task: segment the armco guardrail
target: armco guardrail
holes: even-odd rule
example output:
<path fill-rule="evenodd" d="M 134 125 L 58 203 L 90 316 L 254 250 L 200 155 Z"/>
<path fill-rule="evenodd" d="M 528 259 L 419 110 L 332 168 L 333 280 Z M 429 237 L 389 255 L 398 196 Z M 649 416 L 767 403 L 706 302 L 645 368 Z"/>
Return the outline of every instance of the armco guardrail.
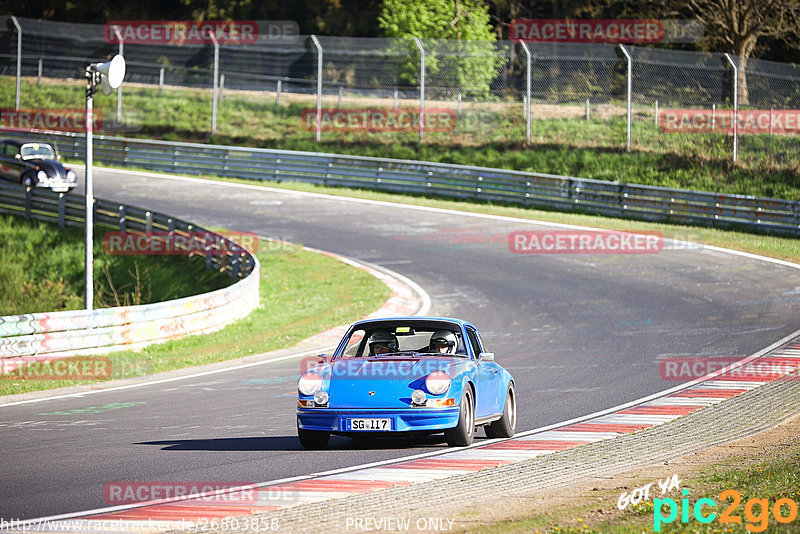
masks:
<path fill-rule="evenodd" d="M 175 240 L 176 245 L 205 252 L 206 267 L 234 277 L 238 282 L 223 289 L 185 298 L 146 305 L 32 314 L 0 317 L 0 358 L 20 356 L 60 356 L 86 354 L 126 348 L 139 348 L 146 345 L 188 335 L 212 331 L 249 314 L 259 304 L 259 263 L 255 256 L 219 235 L 182 220 L 128 206 L 97 199 L 95 203 L 95 224 L 140 235 L 152 231 L 164 231 L 184 238 Z M 83 197 L 28 188 L 19 185 L 0 182 L 0 213 L 8 213 L 57 223 L 61 226 L 82 226 L 85 214 Z"/>
<path fill-rule="evenodd" d="M 777 199 L 666 188 L 490 168 L 414 161 L 303 152 L 94 136 L 94 160 L 110 164 L 185 174 L 204 174 L 260 180 L 297 181 L 319 184 L 421 194 L 433 194 L 456 198 L 516 203 L 548 209 L 573 210 L 610 216 L 663 222 L 740 228 L 753 231 L 800 235 L 800 202 Z M 84 158 L 85 143 L 84 134 L 50 133 L 42 136 L 57 144 L 61 151 L 75 158 Z"/>

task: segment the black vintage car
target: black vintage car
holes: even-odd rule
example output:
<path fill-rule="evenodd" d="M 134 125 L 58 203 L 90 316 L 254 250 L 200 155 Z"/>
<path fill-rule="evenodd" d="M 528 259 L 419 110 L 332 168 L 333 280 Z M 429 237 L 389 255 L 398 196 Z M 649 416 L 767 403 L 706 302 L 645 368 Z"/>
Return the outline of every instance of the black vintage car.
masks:
<path fill-rule="evenodd" d="M 18 140 L 5 140 L 0 143 L 0 178 L 28 186 L 48 188 L 56 192 L 67 191 L 77 185 L 77 177 L 75 172 L 64 166 L 58 159 L 56 152 L 50 144 L 36 141 Z"/>

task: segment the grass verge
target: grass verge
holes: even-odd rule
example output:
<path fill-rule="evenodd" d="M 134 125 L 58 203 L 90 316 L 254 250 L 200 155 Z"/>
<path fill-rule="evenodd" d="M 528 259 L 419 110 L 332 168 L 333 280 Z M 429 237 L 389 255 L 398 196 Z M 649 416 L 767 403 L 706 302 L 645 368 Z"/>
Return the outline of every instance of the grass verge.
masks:
<path fill-rule="evenodd" d="M 377 309 L 390 295 L 389 289 L 381 282 L 363 270 L 354 268 L 328 256 L 305 251 L 299 246 L 261 241 L 257 255 L 261 265 L 260 306 L 248 316 L 215 333 L 187 337 L 148 347 L 140 351 L 122 351 L 109 354 L 113 379 L 141 376 L 187 367 L 217 362 L 288 347 L 312 335 L 332 327 L 351 322 Z M 22 381 L 0 380 L 0 396 L 89 383 L 91 381 Z"/>
<path fill-rule="evenodd" d="M 427 133 L 422 143 L 415 132 L 323 132 L 321 142 L 315 142 L 315 130 L 302 121 L 302 112 L 317 106 L 312 95 L 284 95 L 279 107 L 268 92 L 226 90 L 224 101 L 220 104 L 216 135 L 210 135 L 211 113 L 211 90 L 167 87 L 160 96 L 156 87 L 127 83 L 125 90 L 123 115 L 129 127 L 117 135 L 174 141 L 185 141 L 409 159 L 493 167 L 644 184 L 800 200 L 800 154 L 797 135 L 740 135 L 738 164 L 732 165 L 732 136 L 718 133 L 665 133 L 654 125 L 650 108 L 639 108 L 634 116 L 631 152 L 625 150 L 626 120 L 617 113 L 596 113 L 589 121 L 579 117 L 575 105 L 534 104 L 530 146 L 525 143 L 526 127 L 520 102 L 465 103 L 452 131 Z M 72 108 L 83 99 L 83 84 L 76 81 L 47 79 L 42 86 L 37 86 L 33 77 L 23 80 L 23 108 Z M 115 135 L 111 128 L 116 111 L 116 96 L 98 95 L 94 105 L 105 120 L 100 132 Z M 392 99 L 349 97 L 342 102 L 341 108 L 391 107 Z M 0 107 L 13 105 L 14 78 L 0 77 Z M 455 109 L 455 102 L 429 101 L 429 107 Z M 322 107 L 338 107 L 336 100 L 327 97 Z M 401 101 L 403 108 L 415 108 L 417 101 Z M 617 102 L 608 106 L 620 112 L 625 103 Z"/>
<path fill-rule="evenodd" d="M 82 309 L 84 289 L 84 234 L 82 229 L 68 228 L 60 229 L 57 225 L 10 215 L 0 215 L 0 257 L 4 258 L 0 265 L 0 316 Z M 144 304 L 184 297 L 225 287 L 234 281 L 205 269 L 203 259 L 171 256 L 127 256 L 107 254 L 103 248 L 102 235 L 104 231 L 97 227 L 94 244 L 95 278 L 94 304 L 95 308 Z"/>

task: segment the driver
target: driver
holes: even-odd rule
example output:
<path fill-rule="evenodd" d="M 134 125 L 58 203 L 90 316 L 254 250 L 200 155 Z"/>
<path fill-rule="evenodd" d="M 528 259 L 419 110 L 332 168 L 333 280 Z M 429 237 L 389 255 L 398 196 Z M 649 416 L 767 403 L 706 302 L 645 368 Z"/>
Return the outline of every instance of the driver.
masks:
<path fill-rule="evenodd" d="M 429 342 L 429 349 L 431 352 L 443 354 L 454 354 L 456 349 L 457 340 L 455 335 L 452 331 L 446 330 L 437 330 L 432 335 Z"/>
<path fill-rule="evenodd" d="M 370 350 L 370 355 L 379 355 L 397 352 L 399 345 L 396 336 L 391 332 L 384 330 L 378 330 L 372 334 L 368 342 Z"/>

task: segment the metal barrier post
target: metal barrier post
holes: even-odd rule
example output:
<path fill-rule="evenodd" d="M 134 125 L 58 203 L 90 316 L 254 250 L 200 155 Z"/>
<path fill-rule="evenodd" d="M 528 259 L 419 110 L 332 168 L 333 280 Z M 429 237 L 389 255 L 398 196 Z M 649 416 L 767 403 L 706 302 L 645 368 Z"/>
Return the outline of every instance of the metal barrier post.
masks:
<path fill-rule="evenodd" d="M 321 121 L 322 99 L 322 83 L 323 61 L 323 49 L 319 41 L 315 35 L 311 35 L 311 39 L 317 50 L 317 102 L 316 125 L 316 140 L 318 143 L 321 139 Z"/>
<path fill-rule="evenodd" d="M 217 121 L 217 103 L 218 81 L 219 48 L 219 44 L 212 30 L 209 30 L 208 34 L 214 46 L 213 84 L 212 87 L 212 118 L 211 133 L 214 134 L 216 129 Z"/>
<path fill-rule="evenodd" d="M 424 127 L 425 89 L 425 64 L 426 56 L 424 48 L 419 38 L 414 36 L 414 41 L 419 51 L 421 60 L 420 69 L 420 84 L 419 89 L 420 93 L 419 100 L 420 117 L 419 128 L 419 133 L 420 141 L 422 141 L 424 137 Z"/>
<path fill-rule="evenodd" d="M 531 66 L 532 68 L 531 54 L 527 42 L 523 42 L 521 43 L 526 56 L 526 91 L 525 98 L 526 106 L 525 104 L 526 127 L 526 142 L 530 145 L 531 135 Z"/>
<path fill-rule="evenodd" d="M 631 113 L 632 87 L 632 58 L 624 45 L 620 44 L 618 46 L 627 61 L 627 86 L 626 90 L 627 94 L 627 122 L 626 145 L 626 151 L 630 152 L 631 148 L 631 125 L 632 117 Z"/>
<path fill-rule="evenodd" d="M 19 110 L 20 104 L 21 67 L 22 55 L 22 30 L 15 16 L 11 16 L 10 19 L 17 31 L 17 52 L 16 75 L 16 91 L 15 110 Z"/>
<path fill-rule="evenodd" d="M 738 153 L 738 124 L 739 120 L 738 113 L 738 67 L 731 54 L 725 53 L 724 57 L 730 65 L 733 70 L 733 93 L 734 99 L 733 122 L 733 163 L 736 164 Z"/>

